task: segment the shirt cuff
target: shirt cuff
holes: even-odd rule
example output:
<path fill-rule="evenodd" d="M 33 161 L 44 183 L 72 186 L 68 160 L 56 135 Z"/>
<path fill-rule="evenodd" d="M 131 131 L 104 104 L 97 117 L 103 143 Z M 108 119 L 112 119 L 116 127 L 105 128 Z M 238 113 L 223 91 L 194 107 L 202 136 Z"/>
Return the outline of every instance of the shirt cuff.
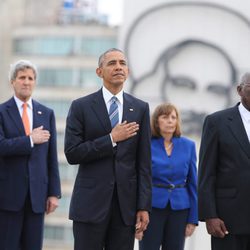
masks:
<path fill-rule="evenodd" d="M 32 149 L 34 146 L 34 144 L 31 136 L 29 136 Z"/>
<path fill-rule="evenodd" d="M 113 147 L 117 146 L 117 143 L 113 142 L 113 139 L 111 134 L 110 132 L 110 136 L 112 144 Z"/>

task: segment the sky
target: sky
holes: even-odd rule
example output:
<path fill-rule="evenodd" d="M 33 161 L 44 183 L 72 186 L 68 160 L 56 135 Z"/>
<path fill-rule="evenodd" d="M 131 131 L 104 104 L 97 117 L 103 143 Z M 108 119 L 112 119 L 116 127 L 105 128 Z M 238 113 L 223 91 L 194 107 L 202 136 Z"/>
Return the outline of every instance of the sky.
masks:
<path fill-rule="evenodd" d="M 117 25 L 121 24 L 122 20 L 123 12 L 123 1 L 125 0 L 98 0 L 98 9 L 100 13 L 107 14 L 109 17 L 109 23 L 112 25 Z"/>

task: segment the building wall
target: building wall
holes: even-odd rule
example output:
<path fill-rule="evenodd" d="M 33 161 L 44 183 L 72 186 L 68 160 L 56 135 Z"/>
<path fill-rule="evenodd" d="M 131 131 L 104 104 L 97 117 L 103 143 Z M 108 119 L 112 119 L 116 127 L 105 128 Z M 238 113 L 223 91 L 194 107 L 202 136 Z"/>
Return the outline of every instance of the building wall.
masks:
<path fill-rule="evenodd" d="M 198 153 L 202 125 L 205 116 L 210 113 L 236 104 L 239 99 L 236 92 L 236 84 L 243 73 L 250 70 L 249 60 L 250 48 L 250 5 L 249 1 L 243 1 L 239 4 L 232 0 L 187 1 L 159 0 L 125 0 L 124 5 L 124 22 L 121 28 L 120 42 L 128 57 L 130 68 L 130 79 L 127 85 L 127 89 L 136 96 L 149 102 L 151 111 L 161 102 L 173 102 L 181 112 L 183 133 L 196 141 L 196 148 Z M 186 250 L 210 250 L 210 240 L 203 223 L 200 224 L 192 238 L 187 239 Z"/>
<path fill-rule="evenodd" d="M 99 55 L 104 51 L 111 47 L 116 47 L 118 30 L 117 28 L 109 27 L 105 22 L 105 18 L 97 13 L 91 16 L 84 16 L 80 10 L 73 9 L 67 10 L 65 20 L 65 13 L 62 0 L 47 0 L 43 1 L 29 0 L 2 0 L 0 3 L 0 22 L 6 25 L 1 25 L 0 40 L 0 103 L 6 100 L 14 94 L 11 89 L 11 85 L 8 81 L 8 72 L 10 63 L 23 59 L 29 60 L 38 66 L 38 75 L 37 84 L 33 98 L 50 107 L 55 111 L 57 126 L 57 138 L 60 173 L 62 185 L 62 196 L 58 209 L 52 214 L 46 216 L 45 220 L 44 243 L 44 250 L 56 249 L 65 250 L 73 249 L 72 223 L 68 219 L 69 204 L 73 185 L 77 171 L 77 166 L 69 166 L 66 161 L 63 151 L 64 145 L 64 133 L 66 117 L 72 100 L 88 94 L 99 89 L 102 84 L 101 79 L 96 76 L 95 71 L 97 64 Z M 73 15 L 77 11 L 77 18 Z"/>

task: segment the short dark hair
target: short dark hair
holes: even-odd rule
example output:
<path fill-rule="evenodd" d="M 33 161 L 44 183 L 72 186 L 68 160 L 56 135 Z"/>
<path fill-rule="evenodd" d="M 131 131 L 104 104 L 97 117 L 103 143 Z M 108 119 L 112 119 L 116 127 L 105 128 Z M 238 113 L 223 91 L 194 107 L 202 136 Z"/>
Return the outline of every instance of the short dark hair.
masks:
<path fill-rule="evenodd" d="M 181 135 L 180 121 L 180 117 L 178 109 L 173 104 L 169 103 L 164 103 L 157 106 L 154 111 L 151 118 L 151 126 L 152 136 L 155 137 L 162 137 L 158 123 L 158 120 L 159 116 L 163 115 L 167 115 L 168 116 L 173 111 L 175 111 L 177 116 L 177 122 L 176 129 L 173 136 L 176 137 L 180 137 Z"/>
<path fill-rule="evenodd" d="M 120 52 L 124 54 L 125 53 L 121 50 L 116 48 L 111 48 L 109 49 L 102 54 L 100 56 L 98 62 L 98 67 L 101 67 L 103 63 L 104 59 L 106 55 L 107 54 L 111 52 L 118 51 L 116 52 Z"/>

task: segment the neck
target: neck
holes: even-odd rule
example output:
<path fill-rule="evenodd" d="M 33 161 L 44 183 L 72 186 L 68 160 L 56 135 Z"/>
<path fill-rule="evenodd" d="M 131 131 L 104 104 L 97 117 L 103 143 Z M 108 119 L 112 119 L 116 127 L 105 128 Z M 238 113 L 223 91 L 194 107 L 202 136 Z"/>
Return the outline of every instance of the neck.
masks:
<path fill-rule="evenodd" d="M 104 83 L 105 88 L 111 93 L 114 95 L 117 95 L 121 90 L 122 92 L 123 86 L 124 85 L 113 85 L 111 86 Z"/>
<path fill-rule="evenodd" d="M 170 143 L 173 137 L 173 134 L 165 134 L 164 136 L 163 134 L 164 142 L 167 143 L 169 142 Z"/>
<path fill-rule="evenodd" d="M 250 103 L 249 103 L 246 101 L 243 102 L 242 100 L 242 104 L 249 112 L 250 110 Z"/>

